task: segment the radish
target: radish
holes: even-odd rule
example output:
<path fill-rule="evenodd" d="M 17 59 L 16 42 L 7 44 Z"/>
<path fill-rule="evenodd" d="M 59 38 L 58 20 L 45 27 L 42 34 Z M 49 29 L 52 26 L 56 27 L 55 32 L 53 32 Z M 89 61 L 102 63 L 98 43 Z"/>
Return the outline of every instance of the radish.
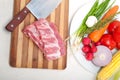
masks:
<path fill-rule="evenodd" d="M 97 51 L 97 48 L 95 44 L 93 42 L 91 45 L 91 52 L 94 53 Z"/>
<path fill-rule="evenodd" d="M 90 46 L 86 45 L 85 44 L 82 48 L 82 51 L 85 53 L 90 52 Z"/>
<path fill-rule="evenodd" d="M 91 61 L 92 60 L 94 56 L 92 52 L 88 52 L 85 56 L 88 61 Z"/>
<path fill-rule="evenodd" d="M 84 37 L 82 40 L 83 45 L 89 45 L 91 43 L 91 39 L 87 37 Z"/>

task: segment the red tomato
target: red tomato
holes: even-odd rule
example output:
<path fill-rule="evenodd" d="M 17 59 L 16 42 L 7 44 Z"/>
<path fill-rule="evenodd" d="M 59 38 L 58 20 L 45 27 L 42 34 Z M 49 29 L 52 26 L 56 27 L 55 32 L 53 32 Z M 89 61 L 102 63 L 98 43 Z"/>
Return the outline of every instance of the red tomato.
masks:
<path fill-rule="evenodd" d="M 120 50 L 120 42 L 119 43 L 118 42 L 116 46 L 118 50 L 119 48 Z"/>
<path fill-rule="evenodd" d="M 111 34 L 104 34 L 101 39 L 100 41 L 102 45 L 103 45 L 107 47 L 111 50 L 116 47 L 116 43 L 113 39 Z"/>
<path fill-rule="evenodd" d="M 114 20 L 114 21 L 110 23 L 108 27 L 108 31 L 109 33 L 113 33 L 115 29 L 119 26 L 120 26 L 120 21 L 116 20 Z"/>
<path fill-rule="evenodd" d="M 119 43 L 120 41 L 120 26 L 116 28 L 113 33 L 113 39 L 117 42 Z"/>

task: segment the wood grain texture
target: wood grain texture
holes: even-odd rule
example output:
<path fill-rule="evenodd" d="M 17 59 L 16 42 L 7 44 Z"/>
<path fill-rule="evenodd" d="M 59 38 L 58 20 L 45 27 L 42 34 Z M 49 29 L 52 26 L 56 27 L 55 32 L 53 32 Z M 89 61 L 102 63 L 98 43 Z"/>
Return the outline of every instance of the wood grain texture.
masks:
<path fill-rule="evenodd" d="M 30 24 L 36 20 L 34 16 L 32 14 L 28 14 L 24 21 L 11 33 L 11 41 L 10 58 L 10 64 L 12 67 L 21 68 L 32 68 L 49 69 L 57 69 L 61 70 L 66 68 L 67 56 L 67 55 L 62 57 L 56 60 L 51 61 L 47 61 L 44 57 L 42 52 L 39 49 L 32 41 L 32 40 L 28 38 L 24 35 L 22 31 L 25 26 Z M 53 22 L 57 25 L 57 29 L 58 29 L 60 35 L 63 39 L 64 41 L 67 38 L 68 34 L 68 14 L 69 4 L 69 0 L 62 0 L 62 2 L 47 18 L 47 19 L 49 22 Z M 30 0 L 14 0 L 14 15 L 15 15 L 21 10 L 22 10 L 29 1 Z M 66 44 L 66 52 L 67 50 L 67 42 Z M 65 53 L 67 54 L 67 52 Z"/>

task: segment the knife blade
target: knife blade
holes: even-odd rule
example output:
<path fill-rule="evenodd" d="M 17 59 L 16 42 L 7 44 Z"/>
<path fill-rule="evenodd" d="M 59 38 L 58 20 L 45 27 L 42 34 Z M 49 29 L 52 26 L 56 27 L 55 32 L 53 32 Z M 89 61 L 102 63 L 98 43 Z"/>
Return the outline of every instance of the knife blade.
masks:
<path fill-rule="evenodd" d="M 57 8 L 57 7 L 61 2 L 63 0 L 31 0 L 17 15 L 7 24 L 6 29 L 11 32 L 24 20 L 28 13 L 32 13 L 37 19 L 43 18 L 47 18 L 45 17 L 49 16 L 50 13 L 56 8 Z"/>

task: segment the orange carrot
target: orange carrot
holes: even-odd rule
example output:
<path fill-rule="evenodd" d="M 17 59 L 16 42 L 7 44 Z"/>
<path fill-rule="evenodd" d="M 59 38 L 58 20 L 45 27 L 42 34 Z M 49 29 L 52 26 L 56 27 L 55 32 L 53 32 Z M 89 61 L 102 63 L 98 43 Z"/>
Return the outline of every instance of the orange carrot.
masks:
<path fill-rule="evenodd" d="M 88 35 L 91 40 L 95 42 L 98 42 L 106 30 L 108 28 L 109 24 L 106 24 L 104 27 L 98 30 L 96 30 L 92 32 Z M 112 14 L 113 16 L 116 12 L 117 14 L 117 12 L 119 8 L 119 7 L 120 6 L 117 5 L 113 6 L 112 9 L 111 7 L 109 11 L 108 9 L 108 12 L 103 16 L 102 20 L 103 20 L 111 16 Z"/>

